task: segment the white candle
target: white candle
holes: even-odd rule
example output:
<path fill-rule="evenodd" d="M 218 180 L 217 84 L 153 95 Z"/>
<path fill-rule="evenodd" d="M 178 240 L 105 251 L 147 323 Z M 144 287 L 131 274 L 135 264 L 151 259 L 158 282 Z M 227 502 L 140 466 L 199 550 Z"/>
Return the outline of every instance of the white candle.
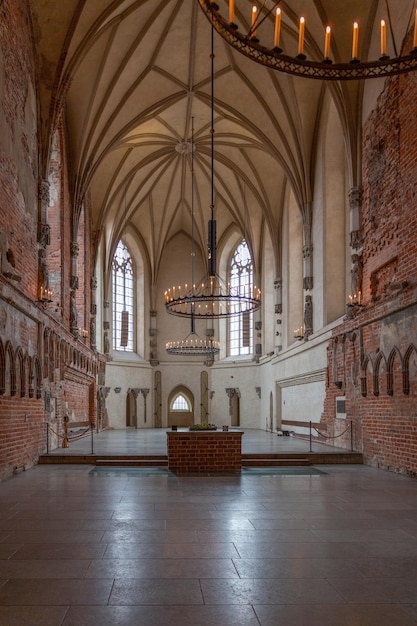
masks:
<path fill-rule="evenodd" d="M 258 7 L 254 6 L 252 8 L 252 13 L 251 32 L 251 37 L 256 37 L 256 28 L 257 12 L 257 8 Z"/>
<path fill-rule="evenodd" d="M 300 17 L 299 33 L 299 37 L 298 54 L 301 55 L 304 53 L 304 37 L 305 21 L 304 17 Z"/>
<path fill-rule="evenodd" d="M 327 59 L 330 57 L 330 46 L 331 30 L 330 25 L 326 27 L 325 37 L 325 41 L 324 58 Z"/>
<path fill-rule="evenodd" d="M 353 30 L 352 53 L 352 58 L 355 59 L 357 58 L 358 50 L 358 23 L 354 21 Z"/>
<path fill-rule="evenodd" d="M 274 43 L 274 47 L 277 48 L 279 47 L 280 36 L 281 22 L 281 10 L 282 9 L 278 8 L 276 9 L 275 30 Z"/>
<path fill-rule="evenodd" d="M 229 23 L 232 24 L 234 23 L 234 0 L 229 0 Z"/>
<path fill-rule="evenodd" d="M 416 8 L 415 16 L 415 20 L 414 37 L 414 48 L 417 48 L 417 10 Z"/>
<path fill-rule="evenodd" d="M 384 20 L 381 20 L 381 56 L 385 56 L 386 54 L 386 24 Z"/>

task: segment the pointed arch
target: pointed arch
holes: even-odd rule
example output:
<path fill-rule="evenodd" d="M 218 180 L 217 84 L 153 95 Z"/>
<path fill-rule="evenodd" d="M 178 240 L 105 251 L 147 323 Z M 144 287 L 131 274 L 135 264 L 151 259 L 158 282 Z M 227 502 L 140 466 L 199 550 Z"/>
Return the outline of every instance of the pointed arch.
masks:
<path fill-rule="evenodd" d="M 33 364 L 35 379 L 35 398 L 40 399 L 42 395 L 42 370 L 40 361 L 38 357 L 34 355 L 33 360 Z"/>
<path fill-rule="evenodd" d="M 16 351 L 15 355 L 16 367 L 16 394 L 18 390 L 19 391 L 18 395 L 23 398 L 26 394 L 25 383 L 26 385 L 25 366 L 25 361 L 22 349 L 19 345 Z"/>
<path fill-rule="evenodd" d="M 194 396 L 190 389 L 184 385 L 177 385 L 170 393 L 168 399 L 168 426 L 172 426 L 174 424 L 180 426 L 188 426 L 194 424 Z"/>
<path fill-rule="evenodd" d="M 385 356 L 382 351 L 378 353 L 375 362 L 373 377 L 373 393 L 376 397 L 380 395 L 380 378 L 381 370 L 384 366 L 386 368 L 387 364 Z"/>
<path fill-rule="evenodd" d="M 29 399 L 34 397 L 34 382 L 35 378 L 34 367 L 34 358 L 29 355 L 27 355 L 26 360 L 27 367 L 28 385 L 28 395 Z"/>
<path fill-rule="evenodd" d="M 406 351 L 403 359 L 402 374 L 402 378 L 403 394 L 409 395 L 410 391 L 410 378 L 411 380 L 410 371 L 410 362 L 413 354 L 417 360 L 417 348 L 413 342 L 408 347 Z"/>
<path fill-rule="evenodd" d="M 367 354 L 362 363 L 361 370 L 361 394 L 363 397 L 367 397 L 369 389 L 372 385 L 373 379 L 374 365 L 371 356 Z"/>
<path fill-rule="evenodd" d="M 394 347 L 391 351 L 388 357 L 387 362 L 387 395 L 394 395 L 395 383 L 395 366 L 398 361 L 402 372 L 402 363 L 403 359 L 401 354 L 397 347 Z M 397 378 L 399 378 L 399 372 Z"/>
<path fill-rule="evenodd" d="M 248 244 L 243 237 L 234 248 L 229 264 L 228 273 L 230 285 L 241 295 L 252 293 L 254 285 L 254 266 L 252 256 Z M 228 329 L 228 352 L 230 356 L 236 356 L 251 355 L 253 352 L 253 314 L 249 312 L 229 318 Z"/>
<path fill-rule="evenodd" d="M 112 330 L 113 346 L 113 350 L 128 352 L 133 352 L 134 348 L 134 303 L 135 299 L 134 278 L 135 273 L 132 256 L 126 244 L 120 239 L 113 256 L 112 267 L 112 315 L 113 325 Z"/>
<path fill-rule="evenodd" d="M 8 385 L 10 396 L 16 396 L 16 370 L 15 353 L 12 345 L 10 341 L 7 341 L 5 349 L 6 359 L 6 388 L 7 386 L 7 382 L 9 383 Z"/>

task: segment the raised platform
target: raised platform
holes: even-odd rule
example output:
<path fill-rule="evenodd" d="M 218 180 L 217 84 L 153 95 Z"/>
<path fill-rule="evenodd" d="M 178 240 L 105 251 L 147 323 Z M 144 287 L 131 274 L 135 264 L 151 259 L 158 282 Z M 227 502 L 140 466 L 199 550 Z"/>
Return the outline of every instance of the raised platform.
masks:
<path fill-rule="evenodd" d="M 70 443 L 70 448 L 66 449 L 58 448 L 40 456 L 39 464 L 87 464 L 96 466 L 125 467 L 168 467 L 167 444 L 167 429 L 124 429 L 122 430 L 108 430 L 94 435 L 94 452 L 91 454 L 91 442 L 89 437 Z M 311 452 L 308 440 L 295 437 L 278 437 L 276 433 L 252 429 L 245 429 L 242 439 L 242 467 L 281 467 L 338 464 L 362 464 L 362 454 L 326 445 L 321 442 L 313 440 Z"/>

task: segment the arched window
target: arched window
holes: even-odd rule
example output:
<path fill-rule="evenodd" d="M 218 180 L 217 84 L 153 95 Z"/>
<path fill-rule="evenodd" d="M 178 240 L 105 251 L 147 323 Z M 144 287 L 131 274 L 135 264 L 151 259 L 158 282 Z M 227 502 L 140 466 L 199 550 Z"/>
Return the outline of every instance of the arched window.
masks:
<path fill-rule="evenodd" d="M 133 317 L 134 315 L 134 294 L 133 265 L 130 253 L 125 245 L 119 240 L 113 259 L 112 268 L 113 337 L 113 350 L 133 352 L 134 347 Z"/>
<path fill-rule="evenodd" d="M 179 393 L 174 398 L 171 405 L 171 411 L 191 412 L 191 406 L 189 401 L 183 394 Z"/>
<path fill-rule="evenodd" d="M 243 239 L 237 246 L 233 254 L 230 265 L 230 281 L 231 287 L 238 291 L 238 293 L 242 295 L 251 293 L 253 288 L 253 264 L 250 252 L 246 241 Z M 250 355 L 253 351 L 253 313 L 246 312 L 240 315 L 234 316 L 229 319 L 229 336 L 228 334 L 229 353 L 231 356 L 240 355 Z"/>

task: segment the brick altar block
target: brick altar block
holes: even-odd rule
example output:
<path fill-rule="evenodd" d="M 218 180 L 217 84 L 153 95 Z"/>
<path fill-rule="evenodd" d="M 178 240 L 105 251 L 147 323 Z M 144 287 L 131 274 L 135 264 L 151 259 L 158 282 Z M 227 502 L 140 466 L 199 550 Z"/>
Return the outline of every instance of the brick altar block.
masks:
<path fill-rule="evenodd" d="M 168 468 L 175 473 L 219 473 L 223 472 L 240 473 L 242 466 L 241 448 L 243 431 L 232 430 L 226 431 L 167 431 Z"/>

